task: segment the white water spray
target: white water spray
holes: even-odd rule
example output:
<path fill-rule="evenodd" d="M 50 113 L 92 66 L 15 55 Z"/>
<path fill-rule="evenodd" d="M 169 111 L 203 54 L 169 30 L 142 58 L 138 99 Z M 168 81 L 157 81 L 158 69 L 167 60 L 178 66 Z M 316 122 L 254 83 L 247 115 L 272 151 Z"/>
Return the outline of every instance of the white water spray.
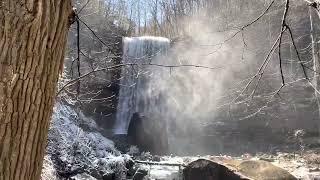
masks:
<path fill-rule="evenodd" d="M 162 37 L 152 37 L 146 36 L 144 37 L 133 37 L 131 38 L 127 37 L 123 38 L 123 53 L 122 64 L 136 64 L 133 66 L 123 66 L 121 73 L 120 87 L 118 104 L 116 118 L 116 122 L 114 130 L 114 134 L 127 134 L 129 124 L 133 114 L 136 112 L 145 115 L 149 114 L 161 113 L 162 109 L 160 108 L 154 108 L 161 100 L 161 96 L 156 89 L 157 87 L 151 80 L 150 76 L 160 76 L 164 72 L 160 72 L 148 65 L 158 63 L 157 58 L 162 60 L 166 58 L 158 58 L 166 53 L 170 45 L 170 40 Z"/>

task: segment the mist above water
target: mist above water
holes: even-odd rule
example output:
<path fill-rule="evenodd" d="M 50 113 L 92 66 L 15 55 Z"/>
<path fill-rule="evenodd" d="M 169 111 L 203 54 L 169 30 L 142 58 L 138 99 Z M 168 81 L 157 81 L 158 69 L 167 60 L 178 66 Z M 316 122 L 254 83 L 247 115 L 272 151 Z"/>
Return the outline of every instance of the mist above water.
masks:
<path fill-rule="evenodd" d="M 227 93 L 227 86 L 232 85 L 236 76 L 235 72 L 243 70 L 250 62 L 250 55 L 246 54 L 246 61 L 241 60 L 243 56 L 243 45 L 240 38 L 235 37 L 232 43 L 216 45 L 221 42 L 233 32 L 213 33 L 208 33 L 212 28 L 196 20 L 188 22 L 189 26 L 185 28 L 187 38 L 173 42 L 169 50 L 165 53 L 159 53 L 159 49 L 168 49 L 170 42 L 167 38 L 147 37 L 124 38 L 123 63 L 148 63 L 159 64 L 165 66 L 139 66 L 135 68 L 125 67 L 122 70 L 122 75 L 117 117 L 115 134 L 126 134 L 129 122 L 134 112 L 139 112 L 151 119 L 162 119 L 168 122 L 168 126 L 169 134 L 185 137 L 190 134 L 195 133 L 200 134 L 202 127 L 216 122 L 217 110 L 220 98 Z M 161 100 L 154 100 L 161 97 Z M 148 57 L 147 59 L 138 57 Z M 189 27 L 191 23 L 193 28 Z"/>
<path fill-rule="evenodd" d="M 168 133 L 173 137 L 183 137 L 187 138 L 191 135 L 200 135 L 203 127 L 211 123 L 215 123 L 216 111 L 219 99 L 223 95 L 224 87 L 227 83 L 224 81 L 234 79 L 231 69 L 235 67 L 239 70 L 243 67 L 239 61 L 242 55 L 241 45 L 230 46 L 225 44 L 221 46 L 215 46 L 213 45 L 223 40 L 225 33 L 208 34 L 209 28 L 195 22 L 195 28 L 189 31 L 186 40 L 173 42 L 170 48 L 170 40 L 160 37 L 145 37 L 123 38 L 123 64 L 138 64 L 135 66 L 123 66 L 121 75 L 118 109 L 114 134 L 126 134 L 133 114 L 137 112 L 141 115 L 147 117 L 152 120 L 164 120 L 168 126 Z M 236 38 L 234 42 L 240 42 Z M 188 141 L 182 144 L 190 144 Z M 177 148 L 172 147 L 172 151 Z"/>

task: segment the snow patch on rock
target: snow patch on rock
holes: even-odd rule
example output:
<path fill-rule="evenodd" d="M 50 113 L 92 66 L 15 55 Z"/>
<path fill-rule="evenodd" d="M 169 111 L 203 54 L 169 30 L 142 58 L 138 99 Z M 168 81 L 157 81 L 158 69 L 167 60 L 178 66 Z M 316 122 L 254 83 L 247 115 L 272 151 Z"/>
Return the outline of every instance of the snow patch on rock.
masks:
<path fill-rule="evenodd" d="M 94 120 L 86 117 L 81 113 L 77 112 L 73 107 L 64 104 L 60 102 L 57 102 L 54 108 L 53 116 L 49 132 L 48 139 L 47 156 L 51 158 L 59 177 L 65 178 L 76 177 L 80 174 L 87 174 L 98 179 L 102 177 L 106 173 L 114 173 L 118 179 L 125 177 L 127 169 L 126 168 L 126 163 L 130 158 L 129 156 L 123 155 L 116 149 L 114 143 L 100 134 Z M 82 129 L 82 125 L 86 125 L 86 127 L 90 127 L 88 132 Z"/>

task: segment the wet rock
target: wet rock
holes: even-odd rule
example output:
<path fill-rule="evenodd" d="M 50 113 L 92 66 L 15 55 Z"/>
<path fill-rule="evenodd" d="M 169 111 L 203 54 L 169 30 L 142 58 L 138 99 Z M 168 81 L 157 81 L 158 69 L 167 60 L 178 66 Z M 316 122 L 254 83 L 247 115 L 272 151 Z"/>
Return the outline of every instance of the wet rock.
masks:
<path fill-rule="evenodd" d="M 156 162 L 160 162 L 161 161 L 161 157 L 156 155 L 157 156 L 153 156 L 152 160 Z"/>
<path fill-rule="evenodd" d="M 115 180 L 116 178 L 116 176 L 114 172 L 110 173 L 105 173 L 102 177 L 103 180 Z"/>
<path fill-rule="evenodd" d="M 138 167 L 134 167 L 136 166 L 132 167 L 134 168 L 128 169 L 127 173 L 127 177 L 131 177 L 132 178 L 137 171 Z"/>
<path fill-rule="evenodd" d="M 222 165 L 215 162 L 203 159 L 200 159 L 190 163 L 183 171 L 183 174 L 184 180 L 243 180 L 247 179 L 247 178 L 240 176 L 242 175 L 237 174 L 230 169 Z"/>
<path fill-rule="evenodd" d="M 79 174 L 69 179 L 72 180 L 97 180 L 97 179 L 89 175 L 90 174 L 82 173 L 84 174 Z"/>
<path fill-rule="evenodd" d="M 304 156 L 304 158 L 308 164 L 320 164 L 320 154 L 315 153 L 311 152 L 313 153 L 306 153 Z"/>
<path fill-rule="evenodd" d="M 125 163 L 126 168 L 129 169 L 133 168 L 133 167 L 135 163 L 131 158 L 129 159 L 127 159 Z"/>
<path fill-rule="evenodd" d="M 153 157 L 150 152 L 143 152 L 143 154 L 142 152 L 140 156 L 138 156 L 139 161 L 140 160 L 145 161 L 152 161 Z"/>
<path fill-rule="evenodd" d="M 127 154 L 133 157 L 138 156 L 140 155 L 140 151 L 138 147 L 136 146 L 130 146 L 130 147 L 127 152 L 126 154 Z"/>
<path fill-rule="evenodd" d="M 113 138 L 111 138 L 114 143 L 115 143 L 115 147 L 120 151 L 123 153 L 126 153 L 127 151 L 130 147 L 130 145 L 128 141 L 128 136 L 124 134 L 116 134 L 111 137 Z"/>
<path fill-rule="evenodd" d="M 138 113 L 134 113 L 129 125 L 128 130 L 128 139 L 130 144 L 137 145 L 140 149 L 144 151 L 148 151 L 154 154 L 162 155 L 167 153 L 168 151 L 168 139 L 166 131 L 163 129 L 167 129 L 167 125 L 165 121 L 160 119 L 151 119 L 142 115 Z"/>
<path fill-rule="evenodd" d="M 266 180 L 274 179 L 279 180 L 298 180 L 295 177 L 285 170 L 281 168 L 276 166 L 269 162 L 259 160 L 259 161 L 250 160 L 248 161 L 244 161 L 239 164 L 237 168 L 239 172 L 248 177 L 253 179 Z"/>
<path fill-rule="evenodd" d="M 86 167 L 80 165 L 76 163 L 72 164 L 69 163 L 66 158 L 61 157 L 61 154 L 58 152 L 51 156 L 52 161 L 54 162 L 55 166 L 58 176 L 59 176 L 66 179 L 76 176 L 76 175 L 84 173 Z"/>
<path fill-rule="evenodd" d="M 97 169 L 94 168 L 92 168 L 88 170 L 89 174 L 93 177 L 97 179 L 101 179 L 102 177 L 101 171 L 100 173 Z"/>
<path fill-rule="evenodd" d="M 145 176 L 149 175 L 148 174 L 148 170 L 141 168 L 139 168 L 135 174 L 134 173 L 133 180 L 143 180 Z"/>
<path fill-rule="evenodd" d="M 320 172 L 320 168 L 316 167 L 312 167 L 314 168 L 310 168 L 309 171 L 310 172 Z"/>
<path fill-rule="evenodd" d="M 132 177 L 135 173 L 137 169 L 133 166 L 135 166 L 135 162 L 131 159 L 129 159 L 126 161 L 126 165 L 125 165 L 127 169 L 127 175 L 128 177 Z"/>

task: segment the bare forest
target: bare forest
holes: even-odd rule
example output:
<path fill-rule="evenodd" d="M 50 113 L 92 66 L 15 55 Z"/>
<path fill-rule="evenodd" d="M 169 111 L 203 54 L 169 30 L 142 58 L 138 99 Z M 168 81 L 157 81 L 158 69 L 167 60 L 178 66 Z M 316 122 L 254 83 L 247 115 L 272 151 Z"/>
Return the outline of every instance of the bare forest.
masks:
<path fill-rule="evenodd" d="M 291 180 L 298 179 L 313 180 L 320 179 L 320 2 L 316 0 L 0 0 L 0 180 L 87 180 L 226 180 L 235 179 L 270 180 Z"/>

